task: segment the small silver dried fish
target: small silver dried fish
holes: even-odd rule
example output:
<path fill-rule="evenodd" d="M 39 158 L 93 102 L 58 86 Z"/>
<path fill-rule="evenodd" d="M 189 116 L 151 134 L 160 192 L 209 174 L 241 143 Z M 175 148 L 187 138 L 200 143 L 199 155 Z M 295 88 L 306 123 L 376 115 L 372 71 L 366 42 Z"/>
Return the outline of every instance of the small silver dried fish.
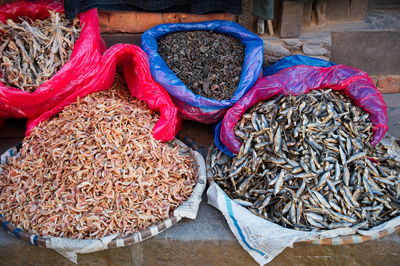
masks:
<path fill-rule="evenodd" d="M 258 104 L 245 113 L 236 126 L 235 134 L 244 142 L 237 157 L 229 158 L 216 148 L 211 153 L 226 162 L 222 164 L 212 164 L 211 168 L 215 181 L 229 196 L 237 201 L 244 200 L 249 203 L 244 206 L 260 217 L 289 228 L 300 230 L 325 230 L 334 228 L 354 226 L 366 229 L 380 224 L 399 214 L 400 204 L 400 164 L 389 155 L 388 148 L 381 144 L 373 148 L 370 143 L 372 125 L 368 117 L 361 108 L 354 106 L 348 98 L 340 93 L 330 90 L 321 90 L 298 96 L 278 97 Z"/>

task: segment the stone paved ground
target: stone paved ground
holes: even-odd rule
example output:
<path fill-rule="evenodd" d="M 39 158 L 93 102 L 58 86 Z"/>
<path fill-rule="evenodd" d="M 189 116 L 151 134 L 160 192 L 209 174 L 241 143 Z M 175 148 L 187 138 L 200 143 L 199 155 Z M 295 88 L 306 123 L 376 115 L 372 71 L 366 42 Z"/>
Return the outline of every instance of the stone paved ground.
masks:
<path fill-rule="evenodd" d="M 169 230 L 145 242 L 128 247 L 113 249 L 79 256 L 79 265 L 180 265 L 256 265 L 249 255 L 243 250 L 229 230 L 225 221 L 219 212 L 207 204 L 205 195 L 197 219 L 193 221 L 184 220 Z M 338 246 L 319 246 L 301 243 L 295 244 L 293 248 L 289 248 L 273 260 L 271 265 L 400 265 L 400 232 L 380 239 L 356 245 Z M 34 247 L 10 235 L 0 228 L 0 265 L 74 265 L 54 251 L 42 248 Z M 180 134 L 182 138 L 189 137 L 196 143 L 200 151 L 204 152 L 212 141 L 209 127 L 188 122 Z M 386 94 L 384 97 L 388 107 L 390 134 L 400 139 L 400 94 Z M 22 138 L 24 129 L 21 121 L 11 120 L 0 132 L 0 152 L 16 143 Z"/>

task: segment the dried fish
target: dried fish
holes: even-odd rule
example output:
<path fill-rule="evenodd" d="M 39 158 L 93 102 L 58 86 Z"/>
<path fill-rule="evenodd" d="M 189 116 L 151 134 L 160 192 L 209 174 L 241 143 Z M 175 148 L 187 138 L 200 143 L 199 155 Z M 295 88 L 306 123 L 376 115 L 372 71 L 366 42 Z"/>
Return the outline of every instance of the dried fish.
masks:
<path fill-rule="evenodd" d="M 0 81 L 9 86 L 13 86 L 27 92 L 33 92 L 43 83 L 51 78 L 69 59 L 72 53 L 74 44 L 80 33 L 80 29 L 79 20 L 68 20 L 64 18 L 64 14 L 49 11 L 50 15 L 47 19 L 33 21 L 29 18 L 20 17 L 18 23 L 8 18 L 6 24 L 0 23 L 0 42 L 2 45 L 0 48 Z"/>
<path fill-rule="evenodd" d="M 236 126 L 235 132 L 247 131 L 240 136 L 244 144 L 236 158 L 226 158 L 224 165 L 210 165 L 214 170 L 218 169 L 221 176 L 230 176 L 230 179 L 214 179 L 231 198 L 246 200 L 252 204 L 245 207 L 251 210 L 256 210 L 255 214 L 285 227 L 301 230 L 323 230 L 352 226 L 365 229 L 378 225 L 397 215 L 400 207 L 400 164 L 389 154 L 388 147 L 380 144 L 373 148 L 369 143 L 372 133 L 371 121 L 361 108 L 354 106 L 346 96 L 331 90 L 321 90 L 298 96 L 278 97 L 258 104 L 245 113 Z M 231 182 L 242 180 L 244 175 L 252 177 L 238 193 Z M 247 193 L 261 192 L 266 204 L 260 198 L 257 202 L 243 196 Z M 214 153 L 225 156 L 215 148 Z M 256 161 L 258 168 L 251 167 Z"/>
<path fill-rule="evenodd" d="M 210 31 L 185 31 L 172 33 L 162 37 L 158 41 L 158 51 L 169 67 L 180 80 L 193 92 L 202 96 L 219 100 L 227 100 L 231 98 L 238 85 L 244 59 L 244 53 L 245 47 L 239 39 L 229 35 Z"/>
<path fill-rule="evenodd" d="M 42 235 L 86 239 L 97 238 L 116 233 L 122 236 L 145 228 L 169 217 L 171 212 L 190 196 L 196 181 L 196 175 L 193 158 L 190 154 L 183 154 L 177 145 L 170 143 L 161 143 L 152 137 L 152 129 L 158 118 L 157 114 L 149 110 L 144 103 L 136 99 L 131 99 L 125 85 L 118 79 L 110 90 L 91 94 L 68 106 L 56 116 L 42 123 L 32 131 L 31 135 L 24 139 L 19 158 L 12 157 L 7 164 L 0 167 L 0 211 L 9 221 L 31 233 Z"/>

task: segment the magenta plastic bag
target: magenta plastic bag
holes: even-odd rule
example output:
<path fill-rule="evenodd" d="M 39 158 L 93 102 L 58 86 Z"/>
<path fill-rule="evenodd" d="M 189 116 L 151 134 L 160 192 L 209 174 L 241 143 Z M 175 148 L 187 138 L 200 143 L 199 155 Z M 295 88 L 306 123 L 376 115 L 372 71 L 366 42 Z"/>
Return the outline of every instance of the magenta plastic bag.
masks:
<path fill-rule="evenodd" d="M 242 143 L 236 137 L 234 131 L 235 126 L 245 112 L 254 105 L 280 94 L 289 95 L 298 95 L 307 93 L 312 90 L 326 88 L 330 88 L 334 90 L 343 91 L 354 103 L 362 108 L 370 115 L 370 119 L 373 125 L 373 136 L 372 145 L 376 145 L 384 136 L 388 129 L 387 123 L 388 119 L 385 103 L 381 94 L 369 77 L 367 73 L 355 68 L 342 65 L 337 65 L 329 67 L 318 67 L 299 65 L 282 70 L 276 74 L 259 79 L 249 92 L 234 105 L 225 115 L 222 122 L 220 136 L 221 142 L 233 153 L 238 154 Z"/>
<path fill-rule="evenodd" d="M 8 86 L 0 81 L 0 119 L 5 118 L 33 118 L 38 116 L 57 105 L 60 102 L 80 88 L 85 83 L 98 73 L 101 66 L 102 53 L 105 51 L 105 44 L 100 35 L 100 30 L 97 9 L 92 9 L 78 15 L 81 26 L 81 31 L 79 37 L 76 41 L 70 58 L 55 75 L 47 81 L 43 83 L 32 93 Z M 62 13 L 64 12 L 62 0 L 45 0 L 30 2 L 32 1 L 20 0 L 0 6 L 0 21 L 4 23 L 9 19 L 17 21 L 19 17 L 28 17 L 32 19 L 45 19 L 50 15 L 49 10 Z"/>

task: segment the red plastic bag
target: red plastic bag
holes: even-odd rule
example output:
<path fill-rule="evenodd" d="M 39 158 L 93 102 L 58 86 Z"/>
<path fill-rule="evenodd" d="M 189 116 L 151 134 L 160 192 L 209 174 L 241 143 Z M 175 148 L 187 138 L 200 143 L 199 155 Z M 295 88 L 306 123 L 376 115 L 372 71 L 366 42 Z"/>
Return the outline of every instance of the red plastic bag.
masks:
<path fill-rule="evenodd" d="M 342 91 L 357 105 L 364 109 L 370 115 L 370 119 L 373 125 L 373 136 L 372 145 L 376 145 L 384 136 L 388 129 L 387 123 L 388 119 L 385 103 L 381 94 L 366 73 L 358 69 L 342 65 L 337 65 L 329 67 L 318 67 L 299 65 L 282 70 L 276 74 L 259 79 L 249 92 L 232 107 L 224 116 L 221 127 L 220 138 L 223 144 L 232 152 L 237 154 L 240 149 L 241 143 L 236 137 L 234 131 L 235 126 L 245 112 L 254 105 L 280 94 L 289 95 L 298 95 L 307 93 L 312 90 L 326 88 Z"/>
<path fill-rule="evenodd" d="M 180 129 L 181 121 L 178 117 L 178 112 L 169 95 L 161 86 L 152 79 L 147 56 L 138 46 L 127 44 L 117 44 L 108 49 L 104 54 L 97 75 L 84 84 L 58 104 L 38 117 L 28 121 L 26 135 L 29 135 L 32 129 L 41 122 L 48 119 L 58 113 L 66 106 L 75 102 L 78 97 L 82 97 L 88 94 L 103 90 L 109 89 L 113 82 L 115 75 L 117 66 L 121 66 L 128 87 L 132 95 L 137 98 L 146 102 L 150 109 L 160 112 L 160 118 L 153 129 L 153 136 L 157 139 L 163 141 L 172 140 Z"/>
<path fill-rule="evenodd" d="M 32 93 L 23 91 L 13 87 L 9 87 L 0 82 L 0 118 L 33 118 L 52 108 L 86 82 L 96 75 L 99 69 L 101 60 L 101 55 L 105 49 L 105 45 L 100 36 L 100 30 L 98 20 L 98 14 L 96 8 L 82 13 L 78 16 L 82 28 L 79 38 L 76 40 L 71 57 L 59 71 L 50 79 L 42 84 Z M 12 3 L 0 6 L 0 21 L 4 22 L 8 19 L 16 19 L 22 16 L 29 17 L 33 19 L 46 19 L 49 15 L 48 9 L 62 13 L 64 8 L 61 1 L 37 1 L 33 2 L 25 1 L 17 1 Z"/>

